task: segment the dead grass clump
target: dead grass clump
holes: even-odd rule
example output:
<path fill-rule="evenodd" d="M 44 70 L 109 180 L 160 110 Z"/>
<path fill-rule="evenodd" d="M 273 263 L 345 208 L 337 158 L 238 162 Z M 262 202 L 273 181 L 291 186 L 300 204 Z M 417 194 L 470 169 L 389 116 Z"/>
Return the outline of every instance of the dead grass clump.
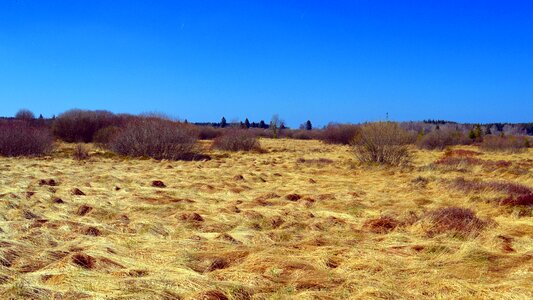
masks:
<path fill-rule="evenodd" d="M 73 195 L 80 196 L 85 196 L 86 194 L 78 188 L 73 188 L 71 191 L 72 196 Z"/>
<path fill-rule="evenodd" d="M 185 213 L 180 216 L 180 219 L 184 221 L 195 222 L 203 222 L 204 220 L 204 218 L 200 215 L 197 213 Z"/>
<path fill-rule="evenodd" d="M 84 235 L 93 236 L 100 236 L 102 234 L 100 230 L 97 228 L 92 226 L 88 226 L 83 229 L 82 232 Z"/>
<path fill-rule="evenodd" d="M 459 168 L 463 166 L 480 166 L 486 171 L 492 171 L 504 168 L 509 168 L 513 163 L 509 161 L 499 160 L 500 161 L 484 160 L 470 156 L 446 156 L 446 155 L 435 161 L 436 165 L 453 168 Z"/>
<path fill-rule="evenodd" d="M 83 253 L 77 253 L 72 256 L 72 262 L 77 265 L 85 269 L 94 269 L 96 264 L 96 259 L 93 257 Z"/>
<path fill-rule="evenodd" d="M 228 129 L 223 135 L 216 138 L 213 143 L 213 148 L 221 150 L 230 151 L 247 151 L 260 150 L 260 145 L 258 140 L 256 136 L 251 133 L 247 130 L 243 129 Z"/>
<path fill-rule="evenodd" d="M 232 244 L 242 244 L 241 242 L 237 240 L 233 237 L 230 235 L 226 233 L 223 233 L 216 237 L 217 240 L 219 240 L 231 243 Z"/>
<path fill-rule="evenodd" d="M 153 186 L 151 187 L 165 188 L 166 186 L 163 181 L 158 180 L 154 180 L 151 185 Z"/>
<path fill-rule="evenodd" d="M 525 151 L 528 147 L 528 141 L 526 137 L 504 136 L 506 137 L 494 136 L 486 136 L 483 141 L 479 146 L 482 150 L 486 151 L 499 152 L 510 152 L 515 153 Z"/>
<path fill-rule="evenodd" d="M 196 136 L 186 126 L 182 126 L 169 121 L 151 118 L 139 118 L 127 124 L 125 127 L 109 144 L 110 150 L 121 155 L 136 157 L 150 157 L 159 160 L 165 159 L 174 160 L 189 160 L 193 158 L 196 151 Z"/>
<path fill-rule="evenodd" d="M 55 198 L 51 200 L 53 201 L 51 202 L 58 204 L 62 204 L 65 202 L 60 198 Z"/>
<path fill-rule="evenodd" d="M 42 179 L 40 180 L 39 180 L 38 184 L 41 186 L 45 185 L 50 186 L 56 186 L 59 184 L 53 179 Z"/>
<path fill-rule="evenodd" d="M 500 181 L 492 181 L 486 182 L 478 180 L 467 180 L 461 177 L 454 180 L 449 184 L 454 188 L 467 193 L 480 193 L 486 191 L 500 192 L 507 195 L 498 200 L 500 205 L 515 206 L 522 206 L 533 205 L 533 191 L 527 186 L 510 182 Z"/>
<path fill-rule="evenodd" d="M 329 124 L 322 132 L 322 141 L 329 144 L 339 144 L 348 145 L 352 142 L 355 137 L 359 132 L 359 127 L 355 125 L 347 124 Z"/>
<path fill-rule="evenodd" d="M 12 123 L 0 124 L 0 156 L 16 157 L 19 156 L 39 156 L 47 154 L 53 149 L 53 137 L 49 130 L 45 128 L 32 127 L 25 123 L 13 122 Z"/>
<path fill-rule="evenodd" d="M 87 148 L 82 144 L 77 144 L 74 149 L 73 156 L 74 159 L 79 161 L 88 159 L 89 158 L 89 154 Z"/>
<path fill-rule="evenodd" d="M 193 296 L 192 300 L 229 300 L 229 299 L 223 292 L 216 290 L 210 290 L 208 291 L 202 292 L 194 296 Z"/>
<path fill-rule="evenodd" d="M 396 228 L 400 225 L 400 222 L 393 218 L 389 216 L 381 216 L 381 217 L 374 219 L 367 220 L 362 227 L 374 233 L 381 234 L 385 234 L 390 232 Z"/>
<path fill-rule="evenodd" d="M 215 270 L 224 269 L 228 267 L 229 267 L 229 262 L 227 262 L 224 258 L 218 257 L 217 257 L 213 259 L 205 271 L 207 272 L 211 272 Z"/>
<path fill-rule="evenodd" d="M 323 165 L 330 164 L 334 162 L 333 160 L 325 158 L 313 159 L 309 159 L 299 158 L 298 160 L 297 158 L 297 163 L 304 164 L 308 164 Z"/>
<path fill-rule="evenodd" d="M 358 135 L 354 142 L 354 152 L 357 158 L 363 163 L 374 163 L 390 165 L 401 165 L 410 162 L 410 157 L 407 146 L 411 141 L 411 137 L 408 132 L 401 128 L 397 123 L 389 122 L 377 122 L 375 123 L 369 123 L 362 126 Z"/>
<path fill-rule="evenodd" d="M 297 201 L 301 199 L 302 197 L 298 194 L 289 194 L 285 196 L 286 199 L 290 201 Z"/>
<path fill-rule="evenodd" d="M 78 209 L 76 213 L 76 214 L 80 216 L 84 216 L 91 212 L 93 209 L 94 208 L 88 205 L 81 205 Z"/>
<path fill-rule="evenodd" d="M 431 225 L 426 232 L 431 236 L 438 234 L 449 233 L 465 236 L 477 235 L 479 232 L 487 226 L 487 222 L 483 221 L 477 217 L 473 211 L 469 209 L 457 207 L 444 207 L 446 208 L 441 208 L 428 212 L 425 217 L 430 221 Z"/>
<path fill-rule="evenodd" d="M 444 154 L 445 157 L 472 157 L 477 156 L 483 154 L 480 152 L 471 150 L 461 149 L 447 149 Z"/>

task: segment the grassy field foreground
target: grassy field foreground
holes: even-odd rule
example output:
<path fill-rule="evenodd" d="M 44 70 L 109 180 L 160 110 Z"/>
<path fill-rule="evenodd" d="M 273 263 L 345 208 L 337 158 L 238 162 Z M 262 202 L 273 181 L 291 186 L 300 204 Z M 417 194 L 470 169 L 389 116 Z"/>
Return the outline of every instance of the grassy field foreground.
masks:
<path fill-rule="evenodd" d="M 263 139 L 261 143 L 266 153 L 229 153 L 207 150 L 212 159 L 208 161 L 161 161 L 120 158 L 92 147 L 90 159 L 80 162 L 72 159 L 73 146 L 64 144 L 48 158 L 0 158 L 0 298 L 71 299 L 259 299 L 454 298 L 533 299 L 533 220 L 530 206 L 505 205 L 500 201 L 513 191 L 504 184 L 515 183 L 532 189 L 533 150 L 516 154 L 477 153 L 477 147 L 460 147 L 456 160 L 443 161 L 444 151 L 423 151 L 412 148 L 413 162 L 410 167 L 396 168 L 358 165 L 349 147 L 323 144 L 317 141 L 278 140 Z M 435 224 L 434 211 L 446 207 L 470 208 L 477 215 L 456 227 Z"/>

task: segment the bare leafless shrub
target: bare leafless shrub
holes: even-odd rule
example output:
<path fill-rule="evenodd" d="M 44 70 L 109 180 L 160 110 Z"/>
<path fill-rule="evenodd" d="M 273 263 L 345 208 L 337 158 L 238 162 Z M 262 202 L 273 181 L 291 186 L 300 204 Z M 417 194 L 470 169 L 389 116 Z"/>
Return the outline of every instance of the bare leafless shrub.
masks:
<path fill-rule="evenodd" d="M 221 150 L 232 151 L 245 151 L 260 150 L 260 145 L 258 139 L 251 133 L 247 130 L 243 129 L 227 129 L 227 131 L 221 136 L 215 139 L 213 143 L 213 148 Z"/>
<path fill-rule="evenodd" d="M 139 118 L 129 122 L 115 137 L 109 144 L 110 150 L 122 155 L 137 157 L 151 157 L 157 159 L 168 159 L 172 160 L 191 159 L 196 151 L 196 141 L 197 137 L 185 126 L 181 126 L 170 121 L 152 118 Z"/>
<path fill-rule="evenodd" d="M 433 131 L 419 138 L 417 142 L 417 147 L 424 149 L 437 149 L 441 150 L 447 147 L 457 145 L 465 145 L 471 143 L 471 140 L 466 137 L 462 132 L 454 130 L 447 130 L 443 129 Z"/>
<path fill-rule="evenodd" d="M 16 113 L 15 118 L 19 120 L 29 121 L 35 119 L 35 116 L 33 112 L 27 109 L 21 109 Z"/>
<path fill-rule="evenodd" d="M 247 130 L 248 132 L 249 133 L 258 138 L 260 137 L 265 138 L 274 138 L 274 136 L 272 130 L 260 128 L 251 128 Z"/>
<path fill-rule="evenodd" d="M 446 208 L 441 208 L 431 211 L 426 214 L 425 218 L 430 221 L 430 225 L 427 229 L 427 234 L 432 235 L 446 233 L 450 233 L 454 235 L 467 236 L 475 236 L 488 225 L 488 223 L 479 219 L 473 211 L 469 209 L 457 207 L 444 207 Z"/>
<path fill-rule="evenodd" d="M 526 150 L 528 147 L 528 141 L 526 137 L 504 136 L 506 137 L 494 136 L 485 136 L 482 142 L 479 146 L 482 150 L 489 151 L 515 152 L 520 152 Z"/>
<path fill-rule="evenodd" d="M 342 144 L 346 145 L 350 144 L 359 132 L 359 127 L 355 125 L 347 124 L 329 124 L 322 132 L 322 139 L 325 143 L 332 144 Z"/>
<path fill-rule="evenodd" d="M 85 145 L 81 144 L 77 144 L 74 149 L 73 156 L 74 159 L 79 161 L 88 159 L 89 158 L 89 154 L 87 149 L 86 149 Z"/>
<path fill-rule="evenodd" d="M 354 140 L 354 153 L 359 160 L 364 163 L 375 163 L 391 165 L 400 165 L 410 162 L 410 157 L 407 146 L 414 138 L 396 123 L 390 122 L 367 123 L 361 127 L 358 135 Z"/>
<path fill-rule="evenodd" d="M 13 122 L 0 125 L 0 155 L 5 156 L 37 156 L 49 153 L 52 149 L 53 141 L 53 137 L 50 131 L 46 128 L 40 128 L 32 127 L 25 123 L 19 122 Z"/>
<path fill-rule="evenodd" d="M 305 130 L 301 129 L 299 130 L 285 130 L 283 133 L 283 137 L 286 138 L 301 140 L 318 140 L 322 139 L 322 132 L 319 130 Z"/>
<path fill-rule="evenodd" d="M 104 148 L 118 135 L 121 129 L 117 126 L 107 126 L 96 131 L 93 137 L 93 142 L 98 146 Z"/>
<path fill-rule="evenodd" d="M 92 142 L 95 134 L 97 132 L 101 129 L 110 126 L 118 126 L 125 122 L 128 117 L 126 116 L 119 116 L 107 111 L 86 111 L 77 109 L 73 109 L 63 113 L 57 117 L 53 124 L 53 131 L 56 136 L 67 142 Z"/>
<path fill-rule="evenodd" d="M 211 126 L 197 126 L 198 134 L 198 138 L 201 140 L 212 140 L 222 135 L 223 133 L 223 129 L 215 128 Z"/>

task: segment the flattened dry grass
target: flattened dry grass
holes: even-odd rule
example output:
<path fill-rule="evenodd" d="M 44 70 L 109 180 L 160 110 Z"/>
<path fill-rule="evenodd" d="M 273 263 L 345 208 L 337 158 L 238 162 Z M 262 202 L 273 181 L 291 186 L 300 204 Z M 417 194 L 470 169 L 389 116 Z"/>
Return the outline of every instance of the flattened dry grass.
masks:
<path fill-rule="evenodd" d="M 262 139 L 263 153 L 230 153 L 211 150 L 207 141 L 203 146 L 212 159 L 208 161 L 160 161 L 113 156 L 89 145 L 90 158 L 82 161 L 75 161 L 71 154 L 72 145 L 61 145 L 51 156 L 40 158 L 0 158 L 0 299 L 84 299 L 345 299 L 376 298 L 399 299 L 430 298 L 533 298 L 533 222 L 530 205 L 521 205 L 520 213 L 508 213 L 509 206 L 475 200 L 523 192 L 533 187 L 531 150 L 519 153 L 482 153 L 474 146 L 457 148 L 451 157 L 472 157 L 486 161 L 508 161 L 526 172 L 512 172 L 505 168 L 484 168 L 478 165 L 461 170 L 434 167 L 434 162 L 445 155 L 443 151 L 409 149 L 413 157 L 413 165 L 401 168 L 360 165 L 348 146 L 324 144 L 318 141 Z"/>

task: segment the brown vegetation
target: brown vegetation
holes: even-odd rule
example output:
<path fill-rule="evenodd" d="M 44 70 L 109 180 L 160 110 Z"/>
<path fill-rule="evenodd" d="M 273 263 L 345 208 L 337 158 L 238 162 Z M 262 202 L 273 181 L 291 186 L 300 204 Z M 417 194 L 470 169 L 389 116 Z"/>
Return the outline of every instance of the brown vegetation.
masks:
<path fill-rule="evenodd" d="M 134 157 L 149 157 L 160 160 L 165 159 L 171 160 L 188 159 L 196 153 L 196 136 L 187 127 L 178 125 L 172 122 L 159 119 L 147 118 L 139 118 L 129 123 L 121 130 L 109 144 L 109 148 L 114 152 L 122 155 Z"/>
<path fill-rule="evenodd" d="M 213 142 L 213 148 L 216 149 L 228 151 L 247 151 L 260 150 L 260 145 L 258 139 L 251 133 L 247 130 L 243 129 L 228 129 L 223 135 L 216 138 Z"/>
<path fill-rule="evenodd" d="M 389 122 L 377 122 L 375 123 L 369 123 L 362 126 L 358 135 L 354 142 L 354 152 L 357 158 L 363 163 L 374 163 L 392 165 L 399 165 L 409 163 L 410 157 L 407 146 L 410 142 L 412 138 L 409 134 L 395 123 Z"/>
<path fill-rule="evenodd" d="M 53 137 L 47 128 L 39 128 L 33 127 L 25 123 L 16 122 L 5 124 L 0 124 L 0 155 L 13 157 L 16 156 L 38 156 L 47 154 L 52 150 L 53 142 Z"/>
<path fill-rule="evenodd" d="M 359 127 L 355 125 L 345 124 L 329 124 L 321 133 L 323 141 L 329 144 L 342 144 L 347 145 L 351 144 L 356 136 L 359 132 Z"/>
<path fill-rule="evenodd" d="M 493 151 L 516 152 L 514 153 L 523 151 L 529 147 L 528 145 L 529 143 L 526 137 L 521 137 L 507 136 L 503 137 L 495 136 L 485 136 L 482 142 L 479 146 L 481 150 L 488 151 Z"/>

